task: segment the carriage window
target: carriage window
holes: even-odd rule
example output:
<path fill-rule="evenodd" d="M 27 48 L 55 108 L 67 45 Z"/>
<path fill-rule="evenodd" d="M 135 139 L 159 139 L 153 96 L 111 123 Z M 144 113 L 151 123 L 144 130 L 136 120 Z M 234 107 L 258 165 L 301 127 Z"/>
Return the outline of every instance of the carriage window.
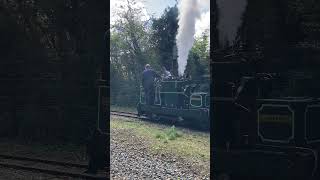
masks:
<path fill-rule="evenodd" d="M 202 105 L 202 96 L 200 95 L 192 95 L 190 99 L 190 102 L 191 106 L 197 107 L 201 107 Z"/>

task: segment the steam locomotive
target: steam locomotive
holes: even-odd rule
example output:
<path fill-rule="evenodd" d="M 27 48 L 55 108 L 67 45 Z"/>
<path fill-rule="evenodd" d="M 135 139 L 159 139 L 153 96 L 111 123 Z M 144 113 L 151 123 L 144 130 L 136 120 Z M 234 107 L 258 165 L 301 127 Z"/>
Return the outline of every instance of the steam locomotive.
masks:
<path fill-rule="evenodd" d="M 154 101 L 152 105 L 147 105 L 145 96 L 143 88 L 141 88 L 140 93 L 140 98 L 139 102 L 137 106 L 137 111 L 139 115 L 145 115 L 149 117 L 154 120 L 166 119 L 167 120 L 172 120 L 181 124 L 190 124 L 195 125 L 200 128 L 209 129 L 209 109 L 210 105 L 209 78 L 201 80 L 192 80 L 181 78 L 171 78 L 169 79 L 158 79 L 155 83 L 155 97 Z"/>
<path fill-rule="evenodd" d="M 302 59 L 300 63 L 284 57 L 279 61 L 266 60 L 258 50 L 244 51 L 233 51 L 215 52 L 215 60 L 212 64 L 212 77 L 213 81 L 212 90 L 212 103 L 213 107 L 212 118 L 213 148 L 212 157 L 214 175 L 215 179 L 282 179 L 319 179 L 319 168 L 320 132 L 320 124 L 319 119 L 320 115 L 319 74 Z"/>
<path fill-rule="evenodd" d="M 319 1 L 293 1 L 263 0 L 261 1 L 246 1 L 247 5 L 242 15 L 239 27 L 234 27 L 236 33 L 233 43 L 223 43 L 223 34 L 230 29 L 214 29 L 215 49 L 222 48 L 213 52 L 213 60 L 211 69 L 213 82 L 211 87 L 212 103 L 212 150 L 213 174 L 215 179 L 270 179 L 274 180 L 293 179 L 320 179 L 319 157 L 320 143 L 319 119 L 320 115 L 320 84 L 319 64 L 320 50 L 319 45 L 320 40 L 319 21 Z M 238 18 L 234 17 L 234 13 L 227 13 L 224 18 L 220 13 L 226 6 L 231 6 L 230 11 L 236 9 L 235 4 L 214 0 L 214 27 L 219 23 Z M 226 22 L 233 25 L 233 22 Z"/>

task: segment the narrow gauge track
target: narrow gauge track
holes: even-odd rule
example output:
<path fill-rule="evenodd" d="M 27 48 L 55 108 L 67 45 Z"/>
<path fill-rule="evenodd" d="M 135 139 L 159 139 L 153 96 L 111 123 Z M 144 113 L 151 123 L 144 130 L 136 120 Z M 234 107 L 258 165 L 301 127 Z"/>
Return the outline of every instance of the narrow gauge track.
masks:
<path fill-rule="evenodd" d="M 137 119 L 152 120 L 149 118 L 140 116 L 139 117 L 137 113 L 130 112 L 118 111 L 110 111 L 110 114 L 113 115 L 119 116 L 132 118 Z"/>
<path fill-rule="evenodd" d="M 6 154 L 0 154 L 0 166 L 8 168 L 13 168 L 15 169 L 31 171 L 44 173 L 47 174 L 61 176 L 65 176 L 82 179 L 93 179 L 98 180 L 106 179 L 106 172 L 102 175 L 96 175 L 84 173 L 85 169 L 86 171 L 87 165 L 85 164 L 80 164 L 69 162 L 64 162 L 52 160 L 33 158 L 26 157 L 22 156 L 17 156 Z"/>
<path fill-rule="evenodd" d="M 132 112 L 118 111 L 110 111 L 113 113 L 120 113 L 124 114 L 137 115 L 137 113 Z"/>
<path fill-rule="evenodd" d="M 153 120 L 150 118 L 143 116 L 138 116 L 138 114 L 136 113 L 131 112 L 117 111 L 110 111 L 110 115 L 113 115 L 118 116 L 131 118 L 143 120 L 159 124 L 168 125 L 172 125 L 172 121 L 170 124 L 168 121 L 162 120 Z M 175 125 L 192 130 L 203 132 L 209 132 L 209 130 L 205 129 L 201 129 L 191 125 L 175 122 L 174 125 Z"/>

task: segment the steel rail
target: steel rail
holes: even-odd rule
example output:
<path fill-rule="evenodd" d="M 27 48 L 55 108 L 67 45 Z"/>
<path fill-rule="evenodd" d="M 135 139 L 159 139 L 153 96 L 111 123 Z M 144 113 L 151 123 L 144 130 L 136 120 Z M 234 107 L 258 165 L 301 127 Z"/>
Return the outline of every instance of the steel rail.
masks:
<path fill-rule="evenodd" d="M 63 166 L 69 166 L 81 168 L 87 168 L 88 166 L 87 164 L 83 164 L 70 162 L 65 162 L 53 160 L 43 159 L 37 158 L 33 158 L 21 156 L 12 155 L 8 154 L 0 154 L 0 158 L 5 159 L 19 160 L 26 161 L 36 162 L 49 164 Z"/>
<path fill-rule="evenodd" d="M 116 111 L 110 111 L 110 115 L 114 115 L 123 117 L 127 117 L 137 119 L 147 120 L 151 120 L 152 119 L 143 116 L 139 116 L 137 115 L 139 114 L 130 112 Z"/>
<path fill-rule="evenodd" d="M 152 123 L 165 125 L 169 125 L 169 124 L 163 121 L 155 121 L 147 117 L 143 116 L 138 116 L 138 114 L 136 113 L 127 112 L 119 111 L 110 111 L 110 115 L 113 115 L 118 116 L 131 118 L 144 120 L 148 121 Z M 208 132 L 208 130 L 204 129 L 199 129 L 193 128 L 193 127 L 189 125 L 188 127 L 188 125 L 178 124 L 178 126 L 176 127 L 187 128 L 188 130 L 192 130 L 200 132 Z"/>
<path fill-rule="evenodd" d="M 69 162 L 65 162 L 52 160 L 33 158 L 26 157 L 22 156 L 17 156 L 5 154 L 0 154 L 0 158 L 3 160 L 9 160 L 9 162 L 3 162 L 5 161 L 0 162 L 0 166 L 8 168 L 12 168 L 20 170 L 34 171 L 52 175 L 65 176 L 76 178 L 87 179 L 93 179 L 98 180 L 107 179 L 106 172 L 105 176 L 103 175 L 99 175 L 83 173 L 84 169 L 85 171 L 88 165 Z M 53 166 L 52 168 L 45 168 L 38 165 L 41 164 L 49 165 Z M 65 170 L 59 170 L 55 169 L 54 170 L 54 166 L 58 167 L 66 167 Z M 70 171 L 69 167 L 79 168 L 74 171 Z M 23 164 L 27 162 L 30 162 L 35 164 L 23 165 Z M 10 162 L 10 160 L 17 161 L 19 162 Z"/>

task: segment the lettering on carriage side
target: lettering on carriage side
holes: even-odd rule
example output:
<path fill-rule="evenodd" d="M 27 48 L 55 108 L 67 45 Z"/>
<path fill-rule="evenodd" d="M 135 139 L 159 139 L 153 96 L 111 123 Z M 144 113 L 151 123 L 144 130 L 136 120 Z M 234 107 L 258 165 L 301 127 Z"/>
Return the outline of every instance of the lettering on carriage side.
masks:
<path fill-rule="evenodd" d="M 290 140 L 294 139 L 294 112 L 290 107 L 289 105 L 284 105 L 266 104 L 262 104 L 262 105 L 257 111 L 257 118 L 258 122 L 257 127 L 258 131 L 258 135 L 262 140 L 264 142 L 271 142 L 288 143 L 291 141 Z M 283 137 L 278 137 L 280 139 L 277 139 L 274 137 L 269 137 L 273 135 L 276 130 L 282 133 L 283 129 L 290 131 L 290 134 Z M 266 127 L 267 126 L 278 126 L 279 129 L 277 129 L 271 128 L 273 129 L 272 134 L 268 134 L 267 136 L 265 131 L 271 130 L 267 128 Z M 279 131 L 280 129 L 282 127 L 282 131 Z M 283 134 L 278 135 L 283 136 Z M 291 129 L 289 129 L 290 127 L 291 125 Z M 264 128 L 263 125 L 265 126 Z"/>
<path fill-rule="evenodd" d="M 319 108 L 320 110 L 320 104 L 316 104 L 312 105 L 307 105 L 305 109 L 304 118 L 304 136 L 306 137 L 304 137 L 307 143 L 308 144 L 313 143 L 320 142 L 320 136 L 318 137 L 313 138 L 311 137 L 310 139 L 306 133 L 311 131 L 310 127 L 308 130 L 307 126 L 309 121 L 310 123 L 310 118 L 309 120 L 307 116 L 308 114 L 309 113 L 310 113 L 309 109 L 315 108 Z M 317 129 L 316 131 L 318 131 Z M 320 111 L 319 112 L 320 114 Z"/>
<path fill-rule="evenodd" d="M 291 123 L 291 116 L 287 115 L 276 115 L 264 114 L 260 114 L 260 122 L 265 122 L 269 123 L 267 122 L 273 123 L 271 122 L 276 123 L 283 123 L 287 124 Z"/>
<path fill-rule="evenodd" d="M 193 100 L 201 100 L 201 96 L 199 95 L 194 95 L 190 98 Z"/>
<path fill-rule="evenodd" d="M 190 102 L 189 102 L 192 107 L 202 107 L 202 100 L 203 102 L 202 97 L 200 94 L 192 94 L 190 97 Z M 195 105 L 191 102 L 194 101 L 199 101 L 200 99 L 200 105 Z"/>

